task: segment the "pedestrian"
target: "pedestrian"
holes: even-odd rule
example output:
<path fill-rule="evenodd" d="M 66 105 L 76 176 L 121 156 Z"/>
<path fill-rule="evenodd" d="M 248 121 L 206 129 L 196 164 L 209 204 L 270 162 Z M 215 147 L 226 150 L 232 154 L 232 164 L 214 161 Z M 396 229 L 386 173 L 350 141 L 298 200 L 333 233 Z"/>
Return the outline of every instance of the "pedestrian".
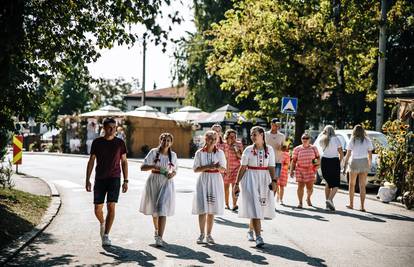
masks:
<path fill-rule="evenodd" d="M 94 193 L 94 209 L 95 215 L 100 223 L 100 234 L 102 241 L 102 245 L 111 245 L 111 241 L 109 235 L 115 216 L 115 206 L 118 201 L 121 184 L 121 164 L 123 176 L 122 192 L 126 193 L 128 189 L 128 164 L 126 155 L 127 151 L 124 141 L 115 137 L 116 127 L 116 121 L 112 118 L 106 118 L 103 122 L 104 136 L 96 138 L 93 142 L 91 148 L 90 156 L 87 167 L 85 187 L 87 192 L 91 192 L 91 185 L 90 178 L 96 158 L 95 180 L 93 189 Z M 104 220 L 103 209 L 105 198 L 107 203 L 107 215 Z"/>
<path fill-rule="evenodd" d="M 311 197 L 313 190 L 313 185 L 315 180 L 316 168 L 320 160 L 320 156 L 318 151 L 316 147 L 310 144 L 310 136 L 308 133 L 304 133 L 301 137 L 302 145 L 295 147 L 293 151 L 292 164 L 290 176 L 292 177 L 296 176 L 296 181 L 298 184 L 297 194 L 299 202 L 297 208 L 303 208 L 303 201 L 304 189 L 306 186 L 307 192 L 307 205 L 312 207 Z"/>
<path fill-rule="evenodd" d="M 265 143 L 265 131 L 261 126 L 256 126 L 251 129 L 250 134 L 253 145 L 248 146 L 243 152 L 241 162 L 241 166 L 239 170 L 236 183 L 234 187 L 234 192 L 240 192 L 239 201 L 239 217 L 250 219 L 248 238 L 249 241 L 256 241 L 256 247 L 262 247 L 264 243 L 261 233 L 261 222 L 264 218 L 271 219 L 275 217 L 275 213 L 274 192 L 276 191 L 277 183 L 275 176 L 275 162 L 273 148 Z M 256 236 L 254 240 L 253 230 Z"/>
<path fill-rule="evenodd" d="M 350 141 L 348 146 L 347 151 L 344 162 L 344 166 L 347 166 L 348 161 L 350 158 L 350 163 L 348 167 L 348 172 L 350 173 L 349 186 L 349 198 L 350 202 L 346 207 L 350 209 L 353 209 L 356 178 L 359 177 L 359 181 L 360 197 L 361 204 L 360 211 L 365 212 L 365 208 L 364 204 L 365 202 L 366 188 L 365 189 L 367 174 L 371 167 L 372 156 L 373 146 L 372 141 L 368 138 L 364 129 L 361 125 L 358 124 L 354 127 Z"/>
<path fill-rule="evenodd" d="M 225 143 L 222 134 L 222 128 L 220 124 L 214 124 L 211 128 L 211 130 L 215 131 L 218 135 L 218 137 L 216 143 L 216 147 L 224 151 Z"/>
<path fill-rule="evenodd" d="M 214 216 L 223 214 L 224 210 L 224 186 L 222 176 L 220 172 L 225 172 L 226 168 L 226 159 L 223 151 L 217 148 L 216 143 L 218 136 L 216 132 L 212 131 L 207 131 L 204 136 L 205 144 L 203 148 L 198 150 L 195 155 L 193 168 L 195 172 L 201 172 L 196 183 L 192 212 L 194 215 L 198 215 L 200 232 L 200 236 L 197 240 L 198 244 L 204 243 L 204 239 L 206 239 L 207 243 L 214 244 L 215 242 L 211 235 L 214 221 Z M 207 231 L 207 237 L 205 234 Z"/>
<path fill-rule="evenodd" d="M 233 204 L 232 208 L 233 212 L 238 210 L 237 201 L 237 197 L 234 193 L 233 187 L 237 179 L 237 175 L 240 165 L 240 161 L 242 154 L 243 149 L 243 145 L 239 142 L 237 142 L 237 132 L 233 129 L 227 129 L 224 135 L 224 138 L 226 141 L 224 148 L 225 155 L 227 164 L 226 171 L 224 177 L 224 183 L 225 201 L 226 209 L 230 209 L 229 202 L 230 186 L 232 190 L 232 200 Z"/>
<path fill-rule="evenodd" d="M 274 117 L 271 121 L 271 129 L 265 133 L 265 137 L 266 143 L 272 147 L 275 154 L 275 174 L 277 179 L 279 179 L 281 173 L 282 165 L 282 146 L 285 141 L 285 135 L 279 131 L 280 123 L 278 119 Z"/>
<path fill-rule="evenodd" d="M 159 147 L 151 149 L 145 158 L 140 170 L 145 171 L 151 171 L 151 173 L 147 179 L 141 199 L 140 212 L 146 215 L 151 215 L 153 219 L 154 231 L 155 245 L 161 247 L 165 245 L 163 238 L 166 222 L 166 216 L 170 216 L 174 215 L 175 209 L 175 190 L 173 178 L 176 174 L 177 168 L 177 154 L 170 149 L 173 143 L 173 135 L 169 133 L 162 133 L 159 138 Z"/>
<path fill-rule="evenodd" d="M 280 176 L 278 180 L 277 181 L 277 200 L 281 203 L 279 204 L 284 205 L 283 200 L 284 193 L 284 189 L 287 185 L 288 175 L 289 170 L 290 158 L 288 144 L 283 143 L 282 148 L 282 166 Z"/>
<path fill-rule="evenodd" d="M 123 129 L 123 127 L 119 126 L 118 125 L 117 130 L 116 137 L 121 139 L 125 141 L 126 137 L 125 133 Z"/>
<path fill-rule="evenodd" d="M 322 149 L 321 166 L 322 176 L 326 182 L 325 186 L 326 208 L 328 210 L 335 211 L 335 206 L 333 202 L 333 198 L 337 192 L 340 182 L 341 163 L 343 158 L 343 152 L 341 143 L 339 139 L 336 135 L 334 129 L 331 125 L 327 125 L 322 132 L 322 136 L 320 140 L 320 145 Z"/>

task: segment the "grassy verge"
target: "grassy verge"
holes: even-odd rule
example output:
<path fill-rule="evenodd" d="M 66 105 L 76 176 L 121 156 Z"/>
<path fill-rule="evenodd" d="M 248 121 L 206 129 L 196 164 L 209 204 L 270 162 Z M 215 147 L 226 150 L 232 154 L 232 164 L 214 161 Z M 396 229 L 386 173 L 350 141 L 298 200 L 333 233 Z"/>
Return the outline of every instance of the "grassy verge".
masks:
<path fill-rule="evenodd" d="M 23 234 L 33 229 L 38 224 L 39 224 L 44 213 L 48 207 L 50 201 L 50 197 L 43 196 L 39 196 L 13 189 L 0 189 L 0 249 L 4 247 Z"/>

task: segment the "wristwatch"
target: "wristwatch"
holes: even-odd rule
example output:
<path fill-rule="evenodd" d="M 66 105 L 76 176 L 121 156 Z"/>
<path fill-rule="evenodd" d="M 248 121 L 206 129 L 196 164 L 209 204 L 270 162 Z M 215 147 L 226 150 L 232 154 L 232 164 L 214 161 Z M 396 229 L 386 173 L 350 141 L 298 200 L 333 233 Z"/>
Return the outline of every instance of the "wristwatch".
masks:
<path fill-rule="evenodd" d="M 128 183 L 130 181 L 128 179 L 124 179 L 123 182 L 124 183 Z"/>

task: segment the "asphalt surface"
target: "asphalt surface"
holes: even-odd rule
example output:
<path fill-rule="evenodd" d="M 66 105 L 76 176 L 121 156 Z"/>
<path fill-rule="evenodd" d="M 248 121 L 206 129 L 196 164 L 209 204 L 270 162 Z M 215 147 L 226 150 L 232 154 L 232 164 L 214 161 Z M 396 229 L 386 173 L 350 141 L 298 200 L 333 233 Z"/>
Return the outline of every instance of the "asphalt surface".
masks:
<path fill-rule="evenodd" d="M 168 218 L 164 238 L 168 245 L 163 248 L 155 248 L 151 218 L 138 213 L 140 198 L 148 173 L 139 171 L 139 164 L 133 161 L 129 163 L 130 183 L 129 191 L 120 197 L 115 222 L 110 235 L 113 247 L 102 247 L 99 235 L 99 225 L 93 214 L 92 194 L 84 191 L 84 180 L 87 162 L 87 158 L 34 155 L 24 155 L 23 164 L 18 170 L 30 175 L 41 177 L 55 184 L 59 191 L 62 199 L 62 206 L 58 215 L 45 231 L 13 260 L 9 265 L 27 265 L 54 266 L 58 265 L 85 266 L 95 265 L 104 266 L 122 265 L 129 266 L 227 266 L 231 265 L 246 266 L 258 265 L 289 266 L 414 266 L 414 212 L 398 207 L 367 199 L 366 205 L 367 213 L 346 209 L 348 195 L 338 194 L 335 200 L 337 213 L 326 212 L 323 190 L 314 190 L 313 201 L 314 207 L 296 208 L 296 184 L 288 184 L 285 195 L 285 206 L 277 205 L 277 215 L 275 219 L 263 221 L 263 237 L 266 244 L 263 249 L 255 249 L 254 243 L 246 241 L 247 220 L 238 218 L 236 213 L 226 210 L 223 216 L 218 216 L 212 233 L 217 245 L 197 245 L 195 241 L 198 236 L 198 224 L 196 216 L 191 215 L 192 195 L 197 177 L 190 169 L 180 168 L 177 175 L 174 179 L 177 192 L 176 214 Z M 191 166 L 191 160 L 180 160 L 180 165 Z M 355 198 L 355 207 L 359 208 L 359 199 Z"/>

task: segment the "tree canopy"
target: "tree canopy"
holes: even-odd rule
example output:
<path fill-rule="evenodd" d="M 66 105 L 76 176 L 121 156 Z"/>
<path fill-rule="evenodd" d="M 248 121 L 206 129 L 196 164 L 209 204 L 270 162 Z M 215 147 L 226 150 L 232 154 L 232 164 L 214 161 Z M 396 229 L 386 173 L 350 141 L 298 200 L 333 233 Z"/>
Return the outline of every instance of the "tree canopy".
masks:
<path fill-rule="evenodd" d="M 322 121 L 326 114 L 321 111 L 334 112 L 338 107 L 338 102 L 327 101 L 338 93 L 338 77 L 342 79 L 341 85 L 345 93 L 351 94 L 365 91 L 367 101 L 375 97 L 375 87 L 376 73 L 373 72 L 376 62 L 378 50 L 379 1 L 345 1 L 339 6 L 334 6 L 331 0 L 318 0 L 302 1 L 298 0 L 280 1 L 263 0 L 259 1 L 246 0 L 237 3 L 233 9 L 226 12 L 226 19 L 214 25 L 209 33 L 214 51 L 208 60 L 207 67 L 211 75 L 217 75 L 222 80 L 221 89 L 237 92 L 237 101 L 252 97 L 261 108 L 250 113 L 256 116 L 267 117 L 278 115 L 280 108 L 280 97 L 291 95 L 299 98 L 299 108 L 296 117 L 296 141 L 305 129 L 305 122 L 313 120 Z M 390 11 L 400 8 L 404 1 L 396 1 Z M 343 107 L 346 114 L 352 113 L 352 105 Z M 342 74 L 338 75 L 339 64 L 343 64 Z M 405 12 L 409 12 L 406 7 Z"/>

